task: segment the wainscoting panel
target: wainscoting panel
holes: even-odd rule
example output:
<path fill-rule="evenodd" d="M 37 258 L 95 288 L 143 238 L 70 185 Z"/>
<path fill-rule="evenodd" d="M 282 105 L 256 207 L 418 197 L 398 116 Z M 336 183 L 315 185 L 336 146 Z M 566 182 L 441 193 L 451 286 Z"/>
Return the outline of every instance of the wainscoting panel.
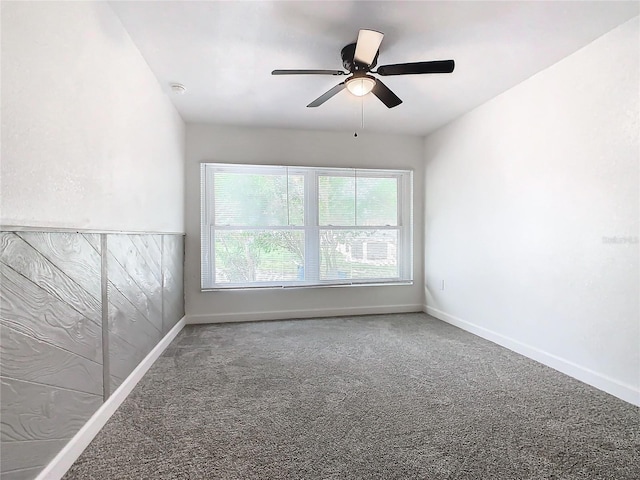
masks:
<path fill-rule="evenodd" d="M 20 229 L 0 232 L 0 435 L 1 447 L 0 476 L 2 480 L 34 478 L 80 429 L 102 404 L 105 398 L 117 388 L 164 336 L 184 315 L 183 284 L 184 240 L 182 235 L 35 231 Z"/>
<path fill-rule="evenodd" d="M 184 237 L 175 235 L 171 236 L 166 235 L 162 239 L 162 257 L 163 261 L 162 268 L 163 289 L 164 293 L 163 300 L 163 325 L 162 332 L 164 336 L 184 315 L 183 273 L 184 243 Z"/>
<path fill-rule="evenodd" d="M 0 329 L 0 337 L 2 341 L 0 347 L 0 370 L 3 376 L 21 380 L 99 395 L 103 395 L 102 384 L 102 367 L 101 363 L 94 362 L 58 347 L 23 334 L 2 325 Z"/>
<path fill-rule="evenodd" d="M 156 237 L 162 237 L 158 235 L 129 235 L 129 239 L 141 256 L 142 258 L 149 268 L 149 272 L 153 275 L 159 286 L 162 280 L 161 273 L 161 263 L 162 259 L 161 254 L 161 250 L 158 246 L 157 240 L 153 239 Z"/>
<path fill-rule="evenodd" d="M 162 302 L 163 292 L 161 280 L 161 251 L 153 239 L 154 235 L 108 235 L 107 242 L 109 280 L 108 284 L 109 350 L 109 393 L 123 381 L 162 338 Z M 154 261 L 153 256 L 159 256 Z"/>
<path fill-rule="evenodd" d="M 97 395 L 85 393 L 2 377 L 1 382 L 2 408 L 2 424 L 1 441 L 6 442 L 17 442 L 41 440 L 70 439 L 102 403 L 102 395 Z M 2 469 L 6 467 L 3 454 Z"/>
<path fill-rule="evenodd" d="M 109 249 L 107 252 L 107 275 L 109 284 L 119 291 L 128 301 L 132 303 L 137 310 L 143 315 L 146 320 L 151 321 L 151 309 L 149 305 L 149 301 L 140 288 L 133 280 L 112 254 Z M 108 238 L 108 248 L 111 243 Z"/>
<path fill-rule="evenodd" d="M 134 347 L 148 352 L 161 339 L 161 332 L 139 312 L 119 291 L 109 284 L 107 297 L 109 302 L 108 307 L 108 331 L 126 341 Z"/>
<path fill-rule="evenodd" d="M 0 451 L 2 457 L 0 477 L 4 480 L 8 478 L 35 478 L 36 474 L 58 453 L 56 448 L 34 448 L 35 442 L 56 441 L 55 446 L 64 445 L 84 424 L 102 404 L 102 395 L 96 395 L 0 377 L 0 393 L 1 399 L 0 414 L 2 418 Z M 11 457 L 7 457 L 7 451 L 11 452 Z M 30 466 L 21 466 L 29 462 Z M 21 471 L 27 468 L 31 471 Z"/>
<path fill-rule="evenodd" d="M 144 317 L 156 327 L 159 333 L 162 329 L 162 298 L 160 282 L 153 277 L 142 257 L 129 239 L 124 235 L 108 235 L 107 246 L 108 255 L 107 260 L 109 282 L 129 300 Z"/>
<path fill-rule="evenodd" d="M 119 385 L 135 368 L 150 350 L 145 352 L 146 348 L 139 348 L 129 343 L 120 337 L 109 332 L 109 372 L 110 383 L 109 394 L 114 391 L 112 385 Z"/>
<path fill-rule="evenodd" d="M 101 251 L 101 244 L 100 237 L 102 237 L 98 234 L 85 233 L 81 235 L 83 236 L 83 238 L 93 247 L 96 252 L 100 253 Z"/>
<path fill-rule="evenodd" d="M 84 287 L 76 283 L 53 264 L 44 256 L 15 233 L 0 232 L 0 261 L 62 301 L 96 323 L 101 324 L 101 310 L 100 301 L 87 292 Z M 61 235 L 56 232 L 50 235 Z M 91 262 L 90 257 L 86 261 Z"/>
<path fill-rule="evenodd" d="M 46 258 L 61 271 L 90 294 L 99 302 L 101 296 L 101 261 L 99 253 L 85 239 L 82 235 L 66 233 L 19 232 L 16 234 Z"/>
<path fill-rule="evenodd" d="M 0 446 L 2 454 L 2 462 L 6 470 L 23 470 L 35 468 L 41 468 L 44 466 L 43 461 L 56 454 L 67 442 L 63 440 L 34 440 L 36 441 L 12 442 L 2 442 Z"/>
<path fill-rule="evenodd" d="M 2 301 L 0 305 L 0 324 L 38 340 L 54 345 L 98 363 L 102 363 L 102 332 L 100 324 L 90 320 L 64 302 L 30 281 L 4 264 L 0 262 L 0 285 L 2 285 Z"/>

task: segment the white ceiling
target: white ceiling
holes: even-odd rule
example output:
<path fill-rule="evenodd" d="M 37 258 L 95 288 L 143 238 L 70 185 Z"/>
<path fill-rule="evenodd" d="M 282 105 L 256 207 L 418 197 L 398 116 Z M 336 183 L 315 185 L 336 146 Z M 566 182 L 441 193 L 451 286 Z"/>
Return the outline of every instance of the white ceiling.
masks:
<path fill-rule="evenodd" d="M 353 130 L 359 127 L 363 108 L 365 130 L 425 135 L 560 60 L 639 13 L 639 2 L 564 2 L 484 1 L 461 2 L 261 1 L 255 2 L 219 1 L 113 1 L 111 5 L 186 122 L 331 130 Z M 343 91 L 318 108 L 306 108 L 307 104 L 345 78 L 330 76 L 271 76 L 272 69 L 342 69 L 340 49 L 355 40 L 361 27 L 385 32 L 378 65 L 453 58 L 457 65 L 453 74 L 394 76 L 383 80 L 405 103 L 389 110 L 371 94 L 360 100 Z M 187 93 L 181 96 L 171 94 L 168 84 L 178 82 L 187 86 Z"/>

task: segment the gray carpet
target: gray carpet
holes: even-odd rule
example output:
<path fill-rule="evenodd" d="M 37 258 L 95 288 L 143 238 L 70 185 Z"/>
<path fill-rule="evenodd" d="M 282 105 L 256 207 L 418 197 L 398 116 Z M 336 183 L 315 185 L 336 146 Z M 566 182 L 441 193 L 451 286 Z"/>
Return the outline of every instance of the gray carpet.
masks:
<path fill-rule="evenodd" d="M 185 327 L 66 475 L 64 479 L 587 479 L 640 479 L 640 409 L 503 348 L 422 314 L 405 314 Z"/>

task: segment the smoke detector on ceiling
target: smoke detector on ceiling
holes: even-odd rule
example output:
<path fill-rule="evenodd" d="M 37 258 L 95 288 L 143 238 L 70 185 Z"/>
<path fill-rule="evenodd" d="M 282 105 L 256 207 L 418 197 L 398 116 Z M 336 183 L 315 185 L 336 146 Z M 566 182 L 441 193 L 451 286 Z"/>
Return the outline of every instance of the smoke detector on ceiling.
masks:
<path fill-rule="evenodd" d="M 173 93 L 177 95 L 182 95 L 186 92 L 186 88 L 184 85 L 177 83 L 171 83 L 170 86 Z"/>

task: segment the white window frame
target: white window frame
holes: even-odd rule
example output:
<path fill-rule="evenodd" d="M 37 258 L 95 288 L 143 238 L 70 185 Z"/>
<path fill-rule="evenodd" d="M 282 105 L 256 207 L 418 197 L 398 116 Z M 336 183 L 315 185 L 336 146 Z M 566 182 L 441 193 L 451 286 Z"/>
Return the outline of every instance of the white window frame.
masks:
<path fill-rule="evenodd" d="M 211 163 L 201 163 L 201 291 L 268 288 L 304 288 L 383 285 L 413 285 L 413 170 L 365 169 L 262 165 Z M 296 230 L 305 232 L 305 281 L 254 282 L 239 284 L 215 284 L 215 230 Z M 219 172 L 253 174 L 268 173 L 277 174 L 279 170 L 284 174 L 304 175 L 304 225 L 244 227 L 240 226 L 215 226 L 215 216 L 214 173 Z M 329 226 L 319 225 L 319 210 L 318 193 L 319 177 L 324 176 L 355 176 L 387 178 L 398 178 L 397 226 Z M 331 280 L 320 280 L 320 233 L 322 229 L 331 230 L 393 230 L 398 232 L 398 276 L 390 278 Z"/>

